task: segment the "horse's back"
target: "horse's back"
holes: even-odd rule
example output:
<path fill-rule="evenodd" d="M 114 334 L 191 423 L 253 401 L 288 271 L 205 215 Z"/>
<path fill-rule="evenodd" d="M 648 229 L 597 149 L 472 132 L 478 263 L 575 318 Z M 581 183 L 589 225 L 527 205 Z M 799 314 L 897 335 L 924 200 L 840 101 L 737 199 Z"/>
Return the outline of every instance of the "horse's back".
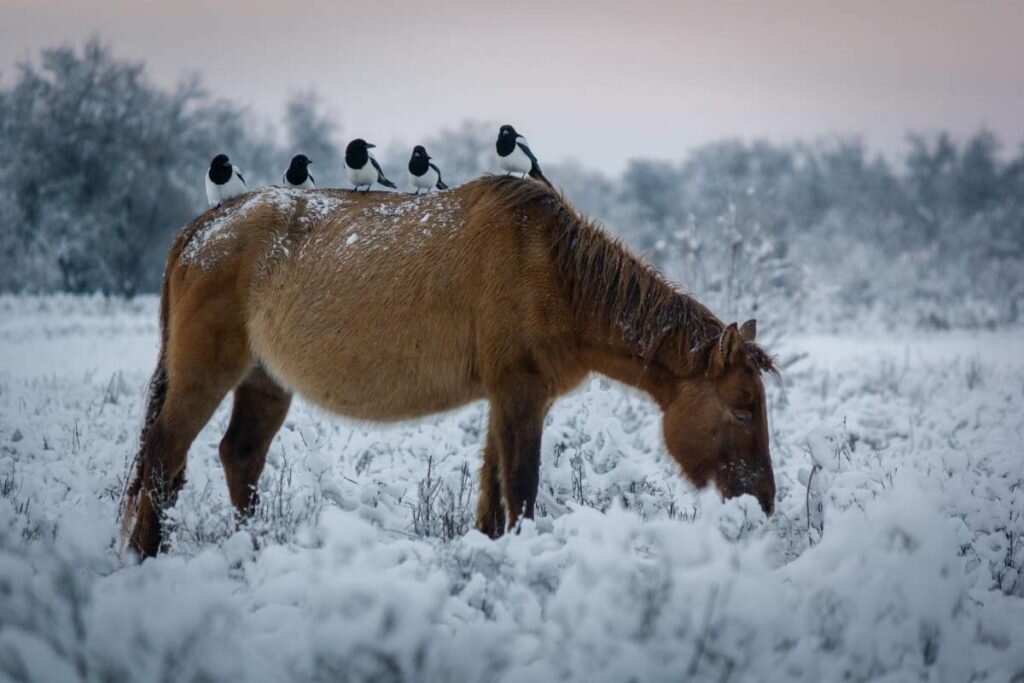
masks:
<path fill-rule="evenodd" d="M 463 404 L 481 395 L 475 352 L 474 324 L 481 280 L 480 248 L 465 220 L 466 209 L 460 196 L 450 192 L 419 197 L 335 192 L 319 197 L 312 195 L 296 219 L 285 225 L 267 247 L 266 258 L 255 278 L 247 307 L 250 344 L 256 357 L 285 385 L 332 411 L 365 419 L 400 419 L 429 413 Z"/>

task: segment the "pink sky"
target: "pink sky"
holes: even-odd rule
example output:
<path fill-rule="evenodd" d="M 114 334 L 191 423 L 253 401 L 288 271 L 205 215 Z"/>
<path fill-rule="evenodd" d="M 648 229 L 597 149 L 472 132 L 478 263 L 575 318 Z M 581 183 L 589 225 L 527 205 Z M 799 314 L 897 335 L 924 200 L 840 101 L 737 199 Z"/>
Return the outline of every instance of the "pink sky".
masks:
<path fill-rule="evenodd" d="M 33 56 L 40 47 L 83 40 L 93 34 L 107 39 L 120 56 L 147 59 L 154 80 L 170 84 L 186 72 L 199 71 L 213 90 L 276 117 L 290 92 L 312 88 L 322 94 L 339 118 L 346 136 L 361 136 L 381 144 L 396 140 L 412 145 L 426 135 L 468 117 L 512 123 L 527 136 L 543 162 L 573 158 L 617 172 L 630 157 L 680 158 L 693 145 L 727 136 L 765 136 L 778 140 L 859 133 L 874 147 L 896 153 L 907 129 L 969 133 L 986 125 L 1012 150 L 1024 140 L 1024 2 L 952 1 L 858 2 L 533 2 L 325 2 L 94 0 L 0 0 L 0 74 L 9 83 L 13 63 Z"/>

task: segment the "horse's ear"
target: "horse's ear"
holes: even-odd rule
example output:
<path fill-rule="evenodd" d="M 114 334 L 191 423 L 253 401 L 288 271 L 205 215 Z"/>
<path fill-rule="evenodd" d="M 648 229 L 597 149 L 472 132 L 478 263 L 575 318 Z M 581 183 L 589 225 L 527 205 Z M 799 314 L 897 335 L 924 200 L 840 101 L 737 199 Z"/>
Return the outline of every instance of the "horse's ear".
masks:
<path fill-rule="evenodd" d="M 754 342 L 756 338 L 757 328 L 757 323 L 756 319 L 750 319 L 742 324 L 739 329 L 740 338 L 745 342 Z"/>
<path fill-rule="evenodd" d="M 710 377 L 718 375 L 741 358 L 743 341 L 738 330 L 736 323 L 732 323 L 724 330 L 711 354 L 708 370 Z"/>

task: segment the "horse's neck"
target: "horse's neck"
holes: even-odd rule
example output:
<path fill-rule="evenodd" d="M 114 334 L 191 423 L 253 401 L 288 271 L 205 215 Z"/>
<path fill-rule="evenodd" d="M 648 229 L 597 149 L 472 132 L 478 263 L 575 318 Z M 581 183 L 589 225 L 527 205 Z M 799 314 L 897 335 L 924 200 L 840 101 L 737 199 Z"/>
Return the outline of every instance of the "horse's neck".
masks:
<path fill-rule="evenodd" d="M 707 339 L 716 332 L 717 320 L 708 313 L 708 317 L 693 317 L 690 321 L 699 327 L 692 328 L 677 324 L 660 335 L 652 337 L 643 330 L 625 329 L 619 324 L 610 328 L 599 320 L 591 320 L 587 326 L 586 361 L 589 369 L 628 385 L 642 389 L 664 408 L 674 399 L 681 381 L 704 375 L 706 368 L 704 348 Z M 700 312 L 704 314 L 707 310 L 700 306 Z"/>
<path fill-rule="evenodd" d="M 589 370 L 606 376 L 623 384 L 641 389 L 652 397 L 663 409 L 674 400 L 678 387 L 679 378 L 673 373 L 659 363 L 647 362 L 621 349 L 614 348 L 610 346 L 588 346 L 583 359 Z"/>
<path fill-rule="evenodd" d="M 656 272 L 599 229 L 567 211 L 557 215 L 555 229 L 545 232 L 556 237 L 552 245 L 555 263 L 564 284 L 582 347 L 586 349 L 589 369 L 644 389 L 663 405 L 673 397 L 680 380 L 704 373 L 707 342 L 722 332 L 723 325 L 707 308 L 694 299 L 676 290 Z"/>

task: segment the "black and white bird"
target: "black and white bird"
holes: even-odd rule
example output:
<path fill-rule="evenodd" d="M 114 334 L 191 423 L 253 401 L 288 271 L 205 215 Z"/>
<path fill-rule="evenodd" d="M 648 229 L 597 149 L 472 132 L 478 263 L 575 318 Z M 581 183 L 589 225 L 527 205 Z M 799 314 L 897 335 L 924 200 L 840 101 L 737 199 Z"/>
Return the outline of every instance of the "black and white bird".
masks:
<path fill-rule="evenodd" d="M 408 166 L 411 185 L 417 188 L 416 195 L 423 189 L 428 190 L 435 187 L 439 190 L 449 189 L 447 185 L 442 181 L 440 170 L 431 160 L 432 159 L 422 145 L 416 145 L 413 150 Z"/>
<path fill-rule="evenodd" d="M 375 182 L 390 188 L 396 188 L 395 184 L 385 177 L 379 164 L 369 150 L 376 146 L 360 138 L 356 138 L 348 144 L 345 154 L 345 167 L 348 180 L 357 188 L 364 186 L 369 190 Z"/>
<path fill-rule="evenodd" d="M 498 166 L 507 173 L 520 173 L 524 178 L 527 173 L 533 178 L 551 186 L 550 182 L 543 174 L 539 166 L 538 160 L 529 147 L 526 138 L 521 135 L 510 125 L 503 125 L 499 130 L 496 147 Z"/>
<path fill-rule="evenodd" d="M 283 183 L 285 187 L 299 189 L 315 189 L 315 180 L 307 167 L 313 163 L 305 154 L 299 154 L 293 157 L 288 168 L 283 177 Z"/>
<path fill-rule="evenodd" d="M 208 201 L 210 206 L 215 206 L 246 191 L 245 181 L 238 168 L 231 164 L 227 155 L 219 154 L 213 158 L 206 176 L 205 184 Z"/>

